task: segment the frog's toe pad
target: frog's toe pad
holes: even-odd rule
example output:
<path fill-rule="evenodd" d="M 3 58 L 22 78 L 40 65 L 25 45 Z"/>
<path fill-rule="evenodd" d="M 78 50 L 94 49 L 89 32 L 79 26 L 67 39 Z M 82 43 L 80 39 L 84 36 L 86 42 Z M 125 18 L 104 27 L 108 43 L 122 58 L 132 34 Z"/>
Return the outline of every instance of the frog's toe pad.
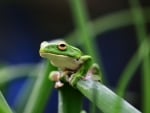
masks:
<path fill-rule="evenodd" d="M 85 76 L 82 80 L 88 81 L 86 80 L 92 80 L 92 76 L 90 75 Z"/>
<path fill-rule="evenodd" d="M 84 78 L 81 77 L 79 76 L 75 77 L 74 77 L 68 82 L 73 86 L 75 86 L 78 81 Z"/>
<path fill-rule="evenodd" d="M 55 84 L 55 88 L 58 88 L 63 87 L 64 84 L 60 81 L 57 81 Z"/>
<path fill-rule="evenodd" d="M 60 73 L 58 71 L 54 71 L 50 73 L 49 78 L 50 80 L 55 81 L 59 81 L 60 79 Z"/>

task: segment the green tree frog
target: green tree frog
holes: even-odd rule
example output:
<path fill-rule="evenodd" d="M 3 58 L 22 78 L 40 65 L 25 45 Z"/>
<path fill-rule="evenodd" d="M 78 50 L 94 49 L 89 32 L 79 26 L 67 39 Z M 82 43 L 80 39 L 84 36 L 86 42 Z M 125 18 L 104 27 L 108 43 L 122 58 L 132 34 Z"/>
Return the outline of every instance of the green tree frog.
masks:
<path fill-rule="evenodd" d="M 55 81 L 55 88 L 59 88 L 63 86 L 65 81 L 66 82 L 67 82 L 73 86 L 75 86 L 78 81 L 82 79 L 85 80 L 91 79 L 92 80 L 101 81 L 101 72 L 98 65 L 94 63 L 92 63 L 92 57 L 88 55 L 83 55 L 83 54 L 80 49 L 66 43 L 65 41 L 61 40 L 56 40 L 48 42 L 46 41 L 45 41 L 41 43 L 39 52 L 41 57 L 45 58 L 49 60 L 53 66 L 57 67 L 59 69 L 56 71 L 52 71 L 49 75 L 49 79 L 53 81 Z"/>

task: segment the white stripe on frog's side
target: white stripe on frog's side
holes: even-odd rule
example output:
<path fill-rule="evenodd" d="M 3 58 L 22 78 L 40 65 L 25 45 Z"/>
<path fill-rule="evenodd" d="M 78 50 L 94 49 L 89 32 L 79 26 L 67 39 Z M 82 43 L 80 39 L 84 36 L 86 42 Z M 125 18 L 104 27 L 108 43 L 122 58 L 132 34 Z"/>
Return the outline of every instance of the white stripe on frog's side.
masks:
<path fill-rule="evenodd" d="M 83 62 L 80 60 L 78 60 L 74 58 L 62 55 L 58 55 L 50 53 L 41 53 L 41 56 L 48 58 L 51 62 L 52 64 L 53 65 L 63 70 L 63 69 L 67 69 L 74 70 L 78 69 Z"/>

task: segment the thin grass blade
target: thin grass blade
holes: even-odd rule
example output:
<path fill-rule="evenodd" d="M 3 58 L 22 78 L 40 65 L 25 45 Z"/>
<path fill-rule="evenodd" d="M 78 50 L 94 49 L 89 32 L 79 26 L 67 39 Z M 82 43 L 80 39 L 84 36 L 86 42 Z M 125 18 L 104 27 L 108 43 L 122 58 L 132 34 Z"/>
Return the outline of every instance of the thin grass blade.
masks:
<path fill-rule="evenodd" d="M 5 99 L 0 90 L 0 113 L 13 113 L 11 109 Z"/>
<path fill-rule="evenodd" d="M 49 81 L 48 76 L 50 72 L 51 71 L 55 69 L 55 68 L 51 66 L 49 62 L 45 62 L 43 65 L 44 67 L 42 68 L 41 66 L 41 72 L 40 72 L 38 77 L 35 83 L 32 91 L 27 103 L 26 102 L 26 106 L 23 113 L 40 113 L 44 112 L 45 107 L 47 103 L 49 97 L 52 91 L 53 87 L 53 83 Z"/>
<path fill-rule="evenodd" d="M 120 113 L 141 113 L 140 111 L 135 108 L 126 101 L 118 96 L 113 92 L 105 86 L 102 84 L 98 82 L 94 81 L 91 80 L 87 81 L 80 80 L 77 84 L 77 87 L 80 92 L 90 100 L 94 103 L 95 103 L 97 107 L 105 113 L 113 113 L 114 107 L 115 107 L 114 105 L 116 104 L 114 104 L 118 99 L 123 102 L 121 104 L 121 107 L 122 107 Z M 93 99 L 93 90 L 97 90 L 97 100 L 96 103 Z M 120 107 L 120 105 L 118 106 L 116 107 Z M 117 108 L 119 109 L 121 108 Z"/>
<path fill-rule="evenodd" d="M 150 113 L 150 106 L 149 108 L 150 102 L 150 87 L 149 89 L 150 83 L 149 81 L 150 77 L 150 60 L 149 53 L 150 49 L 149 38 L 147 33 L 146 20 L 144 15 L 143 10 L 140 4 L 139 0 L 130 0 L 129 3 L 130 3 L 131 11 L 133 15 L 133 18 L 135 26 L 137 37 L 138 43 L 141 44 L 143 40 L 147 39 L 148 44 L 147 45 L 143 50 L 144 57 L 142 65 L 142 71 L 143 87 L 143 112 L 146 113 Z"/>

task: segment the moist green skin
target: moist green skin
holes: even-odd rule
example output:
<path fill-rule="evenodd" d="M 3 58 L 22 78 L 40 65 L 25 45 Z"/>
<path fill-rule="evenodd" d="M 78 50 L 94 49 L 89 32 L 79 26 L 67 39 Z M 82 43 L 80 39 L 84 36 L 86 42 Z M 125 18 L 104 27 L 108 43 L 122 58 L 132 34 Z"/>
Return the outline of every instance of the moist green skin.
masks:
<path fill-rule="evenodd" d="M 44 48 L 40 49 L 40 53 L 50 53 L 58 55 L 62 55 L 67 56 L 78 59 L 82 56 L 82 53 L 79 49 L 67 44 L 67 49 L 63 51 L 62 51 L 58 49 L 58 45 L 54 44 L 51 44 L 49 45 Z"/>
<path fill-rule="evenodd" d="M 75 86 L 78 81 L 84 78 L 88 75 L 92 76 L 92 77 L 87 77 L 94 80 L 97 79 L 95 80 L 99 80 L 102 78 L 96 77 L 93 76 L 98 76 L 93 73 L 96 70 L 98 74 L 100 73 L 99 70 L 98 66 L 94 65 L 92 61 L 92 57 L 88 55 L 83 55 L 81 51 L 77 48 L 68 44 L 63 41 L 54 41 L 52 42 L 45 42 L 41 43 L 41 46 L 39 52 L 40 52 L 40 56 L 42 57 L 50 60 L 51 64 L 59 68 L 59 70 L 58 71 L 54 71 L 50 73 L 49 78 L 51 80 L 56 82 L 55 85 L 56 88 L 62 87 L 63 85 L 64 84 L 60 81 L 65 78 L 67 82 L 68 82 L 73 86 Z M 66 49 L 60 49 L 59 46 L 61 44 L 65 44 Z M 70 77 L 70 73 L 72 73 L 71 75 Z M 94 68 L 94 71 L 93 70 Z"/>

